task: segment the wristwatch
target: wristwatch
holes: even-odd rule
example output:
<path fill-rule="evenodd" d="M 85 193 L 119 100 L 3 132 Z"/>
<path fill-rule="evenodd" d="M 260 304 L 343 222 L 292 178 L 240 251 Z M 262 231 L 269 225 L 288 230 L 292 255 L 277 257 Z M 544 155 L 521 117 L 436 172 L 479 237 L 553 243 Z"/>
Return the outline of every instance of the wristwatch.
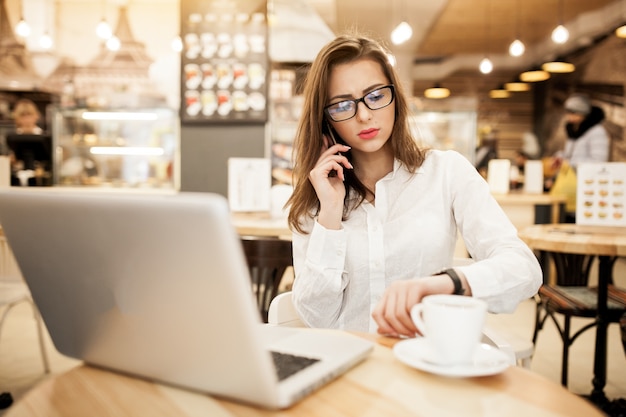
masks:
<path fill-rule="evenodd" d="M 466 292 L 462 285 L 460 278 L 456 272 L 453 268 L 447 268 L 433 275 L 444 275 L 444 274 L 449 276 L 453 282 L 454 286 L 454 289 L 453 294 L 456 295 L 462 295 Z"/>

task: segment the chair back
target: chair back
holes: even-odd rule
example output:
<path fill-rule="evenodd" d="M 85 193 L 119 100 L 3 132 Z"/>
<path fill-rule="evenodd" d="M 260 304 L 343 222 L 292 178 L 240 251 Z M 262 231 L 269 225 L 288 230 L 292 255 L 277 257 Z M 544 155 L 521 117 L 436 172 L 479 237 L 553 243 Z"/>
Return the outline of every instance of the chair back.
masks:
<path fill-rule="evenodd" d="M 0 228 L 0 334 L 1 336 L 3 326 L 13 308 L 22 303 L 26 303 L 30 305 L 33 310 L 37 329 L 37 333 L 42 360 L 45 373 L 50 373 L 50 368 L 49 360 L 44 341 L 44 334 L 45 326 L 37 308 L 32 299 L 29 288 L 24 280 L 19 267 L 8 244 Z"/>
<path fill-rule="evenodd" d="M 626 356 L 626 313 L 624 313 L 619 321 L 619 326 L 621 330 L 622 336 L 622 346 L 624 346 L 624 353 Z"/>
<path fill-rule="evenodd" d="M 551 255 L 556 267 L 556 285 L 561 286 L 579 286 L 586 287 L 588 284 L 590 271 L 593 263 L 596 256 L 564 253 L 551 253 Z"/>
<path fill-rule="evenodd" d="M 292 241 L 268 237 L 242 236 L 241 240 L 250 272 L 252 291 L 255 296 L 260 313 L 263 321 L 267 322 L 268 311 L 271 300 L 277 295 L 283 276 L 289 267 L 293 267 Z"/>
<path fill-rule="evenodd" d="M 268 312 L 268 324 L 286 327 L 307 327 L 301 320 L 298 315 L 292 300 L 292 291 L 286 291 L 279 294 L 271 301 Z"/>

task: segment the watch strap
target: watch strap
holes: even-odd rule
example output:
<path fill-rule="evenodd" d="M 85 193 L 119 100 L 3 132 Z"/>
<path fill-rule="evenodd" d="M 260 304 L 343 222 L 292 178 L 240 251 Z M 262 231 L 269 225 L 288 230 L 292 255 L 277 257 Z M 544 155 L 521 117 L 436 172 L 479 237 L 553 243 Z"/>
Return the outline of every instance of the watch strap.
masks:
<path fill-rule="evenodd" d="M 454 286 L 454 289 L 453 294 L 456 295 L 462 295 L 466 292 L 462 286 L 461 280 L 459 276 L 453 268 L 447 268 L 435 274 L 436 275 L 444 275 L 444 274 L 449 276 L 453 282 Z"/>

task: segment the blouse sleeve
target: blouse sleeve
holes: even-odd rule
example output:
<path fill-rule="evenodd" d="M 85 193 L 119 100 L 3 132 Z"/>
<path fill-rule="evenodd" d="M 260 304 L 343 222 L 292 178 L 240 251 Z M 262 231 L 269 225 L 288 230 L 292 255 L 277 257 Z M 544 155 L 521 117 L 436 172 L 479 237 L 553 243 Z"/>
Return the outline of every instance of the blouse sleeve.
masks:
<path fill-rule="evenodd" d="M 470 255 L 477 262 L 459 268 L 465 275 L 471 288 L 473 296 L 486 300 L 492 313 L 513 312 L 519 303 L 535 294 L 542 282 L 543 277 L 541 269 L 535 255 L 517 235 L 518 232 L 491 193 L 488 184 L 461 154 L 456 156 L 455 167 L 448 183 L 452 200 L 452 210 L 460 232 Z"/>
<path fill-rule="evenodd" d="M 294 268 L 296 274 L 292 290 L 294 305 L 302 321 L 310 327 L 335 328 L 339 327 L 338 318 L 342 306 L 343 294 L 346 284 L 343 279 L 343 275 L 347 242 L 344 230 L 328 230 L 314 220 L 311 232 L 307 234 L 293 233 L 293 242 Z"/>

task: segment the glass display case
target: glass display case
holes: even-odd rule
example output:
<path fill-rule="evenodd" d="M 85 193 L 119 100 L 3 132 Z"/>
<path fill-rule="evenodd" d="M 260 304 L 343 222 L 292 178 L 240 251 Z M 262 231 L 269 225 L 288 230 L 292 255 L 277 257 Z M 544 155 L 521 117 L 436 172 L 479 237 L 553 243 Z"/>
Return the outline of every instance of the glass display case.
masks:
<path fill-rule="evenodd" d="M 178 112 L 168 108 L 96 111 L 87 109 L 66 109 L 56 108 L 52 114 L 54 158 L 53 183 L 57 186 L 102 186 L 126 188 L 161 188 L 178 190 L 180 186 L 180 126 Z"/>

